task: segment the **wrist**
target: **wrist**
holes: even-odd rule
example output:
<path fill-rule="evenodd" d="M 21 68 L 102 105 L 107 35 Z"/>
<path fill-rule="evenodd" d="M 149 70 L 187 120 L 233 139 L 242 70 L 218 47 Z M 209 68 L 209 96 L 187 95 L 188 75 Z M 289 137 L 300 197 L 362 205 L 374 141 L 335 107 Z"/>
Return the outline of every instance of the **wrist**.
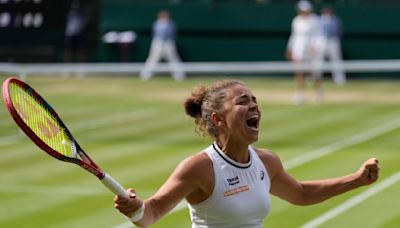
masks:
<path fill-rule="evenodd" d="M 353 186 L 353 188 L 357 188 L 361 186 L 363 186 L 363 184 L 360 178 L 360 176 L 357 172 L 352 174 L 351 173 L 349 180 L 350 178 L 349 182 L 348 182 L 350 186 Z"/>
<path fill-rule="evenodd" d="M 137 222 L 143 218 L 144 214 L 145 206 L 144 202 L 143 202 L 141 207 L 136 211 L 135 212 L 129 219 L 129 220 L 133 222 Z"/>

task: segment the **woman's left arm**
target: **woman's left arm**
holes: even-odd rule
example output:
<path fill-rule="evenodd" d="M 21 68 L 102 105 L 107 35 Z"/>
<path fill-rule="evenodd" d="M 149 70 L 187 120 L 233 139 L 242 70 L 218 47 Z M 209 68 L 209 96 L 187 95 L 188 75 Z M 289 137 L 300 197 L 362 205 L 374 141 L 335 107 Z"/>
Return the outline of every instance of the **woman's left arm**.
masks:
<path fill-rule="evenodd" d="M 370 158 L 354 173 L 341 177 L 330 179 L 310 181 L 304 181 L 300 182 L 303 190 L 302 193 L 303 196 L 301 201 L 302 205 L 315 204 L 326 200 L 332 197 L 362 186 L 369 185 L 377 181 L 379 175 L 379 171 L 378 160 L 375 158 Z"/>
<path fill-rule="evenodd" d="M 297 181 L 285 171 L 280 160 L 276 155 L 272 154 L 272 160 L 270 156 L 269 162 L 264 160 L 269 168 L 269 172 L 271 176 L 271 193 L 295 205 L 308 205 L 322 202 L 330 198 L 362 186 L 371 184 L 378 180 L 379 170 L 378 160 L 375 158 L 368 159 L 356 172 L 342 177 L 311 181 Z"/>

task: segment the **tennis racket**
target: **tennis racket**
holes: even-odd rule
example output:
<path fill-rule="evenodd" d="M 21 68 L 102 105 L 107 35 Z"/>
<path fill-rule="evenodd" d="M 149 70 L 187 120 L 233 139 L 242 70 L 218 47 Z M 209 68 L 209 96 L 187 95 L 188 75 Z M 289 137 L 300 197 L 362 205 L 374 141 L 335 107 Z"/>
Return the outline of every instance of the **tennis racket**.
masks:
<path fill-rule="evenodd" d="M 125 198 L 129 198 L 129 194 L 121 185 L 105 172 L 84 152 L 60 118 L 53 108 L 32 88 L 24 82 L 13 77 L 6 79 L 3 83 L 3 98 L 9 112 L 17 124 L 34 143 L 45 152 L 53 157 L 63 161 L 76 164 L 93 174 L 109 189 L 114 193 Z"/>

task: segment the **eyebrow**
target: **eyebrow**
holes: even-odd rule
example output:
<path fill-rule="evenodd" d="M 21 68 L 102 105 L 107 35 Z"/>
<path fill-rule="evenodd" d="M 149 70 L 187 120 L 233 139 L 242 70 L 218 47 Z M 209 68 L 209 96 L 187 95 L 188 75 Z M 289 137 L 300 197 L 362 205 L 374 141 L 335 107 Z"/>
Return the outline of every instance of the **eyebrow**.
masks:
<path fill-rule="evenodd" d="M 248 99 L 249 99 L 249 96 L 247 94 L 244 94 L 240 96 L 235 100 Z M 252 100 L 256 102 L 257 102 L 257 98 L 253 95 L 250 96 L 251 97 L 251 101 Z"/>

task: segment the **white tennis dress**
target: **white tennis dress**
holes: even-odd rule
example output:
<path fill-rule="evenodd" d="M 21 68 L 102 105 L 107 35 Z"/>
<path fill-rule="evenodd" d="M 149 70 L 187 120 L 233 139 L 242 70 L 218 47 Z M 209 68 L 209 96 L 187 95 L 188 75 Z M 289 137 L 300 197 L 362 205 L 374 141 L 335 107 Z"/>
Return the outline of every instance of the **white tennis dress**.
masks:
<path fill-rule="evenodd" d="M 270 179 L 265 167 L 261 160 L 253 148 L 249 145 L 249 151 L 250 157 L 249 162 L 245 164 L 237 162 L 231 159 L 214 143 L 214 144 L 205 149 L 206 154 L 210 157 L 213 163 L 215 182 L 213 193 L 208 199 L 198 204 L 192 205 L 189 204 L 190 214 L 192 222 L 192 228 L 261 228 L 264 220 L 268 213 L 270 208 L 270 198 L 269 194 L 270 186 Z"/>

